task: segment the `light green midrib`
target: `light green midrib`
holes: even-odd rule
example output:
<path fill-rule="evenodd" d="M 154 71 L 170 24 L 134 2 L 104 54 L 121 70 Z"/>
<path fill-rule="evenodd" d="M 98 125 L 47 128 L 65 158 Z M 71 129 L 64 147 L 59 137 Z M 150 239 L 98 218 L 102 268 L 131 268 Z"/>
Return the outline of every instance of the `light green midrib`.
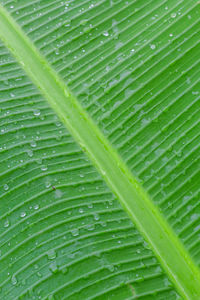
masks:
<path fill-rule="evenodd" d="M 171 279 L 176 289 L 184 299 L 196 300 L 200 300 L 200 271 L 191 258 L 188 253 L 159 212 L 149 197 L 137 181 L 114 149 L 79 104 L 64 83 L 37 50 L 21 29 L 3 7 L 0 5 L 0 37 L 25 70 L 34 83 L 41 91 L 51 106 L 81 146 L 87 153 L 93 163 L 99 171 L 111 189 L 117 196 L 125 210 L 127 211 L 131 219 L 151 246 L 156 256 Z"/>

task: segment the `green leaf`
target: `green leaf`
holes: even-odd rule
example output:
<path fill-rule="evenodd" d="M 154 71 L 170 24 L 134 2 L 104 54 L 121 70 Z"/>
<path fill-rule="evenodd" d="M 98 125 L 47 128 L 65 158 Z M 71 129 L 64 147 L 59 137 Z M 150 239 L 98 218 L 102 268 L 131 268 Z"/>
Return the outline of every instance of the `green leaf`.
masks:
<path fill-rule="evenodd" d="M 196 1 L 94 1 L 19 1 L 1 1 L 0 12 L 0 36 L 5 45 L 0 47 L 1 111 L 1 191 L 0 198 L 1 214 L 0 218 L 1 250 L 0 270 L 1 299 L 200 299 L 199 244 L 199 188 L 200 184 L 199 165 L 199 42 L 199 6 Z"/>

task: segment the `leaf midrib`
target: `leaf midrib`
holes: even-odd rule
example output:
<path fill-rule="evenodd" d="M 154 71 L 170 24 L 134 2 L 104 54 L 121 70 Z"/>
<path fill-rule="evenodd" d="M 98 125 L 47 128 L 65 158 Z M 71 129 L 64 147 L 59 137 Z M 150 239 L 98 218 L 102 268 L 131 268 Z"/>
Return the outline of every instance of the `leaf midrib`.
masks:
<path fill-rule="evenodd" d="M 63 81 L 49 65 L 26 36 L 21 29 L 3 7 L 0 5 L 0 37 L 27 73 L 37 87 L 42 93 L 51 106 L 82 148 L 86 151 L 92 162 L 101 174 L 110 188 L 115 193 L 122 205 L 147 241 L 151 244 L 152 249 L 176 288 L 184 299 L 200 300 L 200 272 L 188 253 L 169 225 L 162 216 L 142 187 L 124 163 L 116 151 L 83 109 Z"/>

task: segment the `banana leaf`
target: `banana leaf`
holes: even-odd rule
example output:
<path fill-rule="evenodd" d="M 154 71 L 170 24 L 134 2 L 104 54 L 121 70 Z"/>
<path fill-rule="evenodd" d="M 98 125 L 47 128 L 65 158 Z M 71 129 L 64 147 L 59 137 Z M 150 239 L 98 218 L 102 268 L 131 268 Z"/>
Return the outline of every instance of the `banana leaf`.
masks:
<path fill-rule="evenodd" d="M 32 299 L 66 300 L 127 300 L 134 299 L 151 300 L 200 299 L 200 136 L 200 111 L 199 52 L 200 10 L 198 1 L 192 0 L 29 0 L 0 0 L 0 211 L 0 300 Z"/>

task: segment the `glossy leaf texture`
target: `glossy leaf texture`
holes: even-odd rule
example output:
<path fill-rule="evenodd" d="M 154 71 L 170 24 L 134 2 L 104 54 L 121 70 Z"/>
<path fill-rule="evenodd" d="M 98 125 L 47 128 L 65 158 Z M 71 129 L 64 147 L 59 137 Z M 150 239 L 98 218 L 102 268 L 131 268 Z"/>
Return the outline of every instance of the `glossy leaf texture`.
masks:
<path fill-rule="evenodd" d="M 185 253 L 198 269 L 200 262 L 200 213 L 199 190 L 200 185 L 199 134 L 200 130 L 199 57 L 199 19 L 200 11 L 198 1 L 118 0 L 81 0 L 59 1 L 55 0 L 31 1 L 22 0 L 10 1 L 0 0 L 1 4 L 11 16 L 60 78 L 66 84 L 81 106 L 117 153 L 144 191 L 148 194 L 153 206 L 157 208 L 184 248 Z M 0 299 L 6 300 L 19 299 L 100 299 L 147 299 L 199 299 L 184 295 L 157 254 L 155 248 L 120 203 L 121 199 L 109 185 L 104 175 L 88 157 L 87 153 L 62 123 L 37 86 L 23 68 L 23 61 L 16 60 L 13 49 L 7 49 L 2 41 L 0 48 L 0 155 L 1 159 L 0 170 L 1 183 L 0 190 L 0 255 Z M 182 270 L 177 268 L 177 275 Z"/>

